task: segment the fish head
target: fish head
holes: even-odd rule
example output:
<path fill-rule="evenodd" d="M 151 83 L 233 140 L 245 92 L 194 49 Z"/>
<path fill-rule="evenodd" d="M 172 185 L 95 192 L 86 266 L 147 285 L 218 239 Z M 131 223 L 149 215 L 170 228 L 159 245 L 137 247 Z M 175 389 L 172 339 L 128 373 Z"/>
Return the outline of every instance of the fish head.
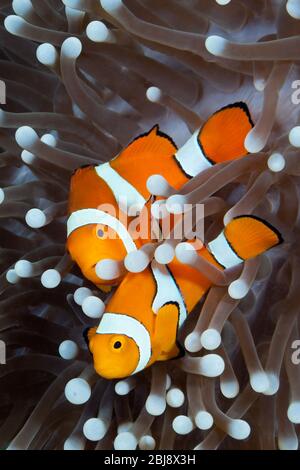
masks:
<path fill-rule="evenodd" d="M 102 377 L 108 379 L 118 379 L 125 378 L 133 374 L 137 367 L 139 360 L 139 350 L 133 338 L 123 334 L 98 334 L 94 328 L 88 335 L 90 352 L 92 353 L 93 357 L 95 371 Z"/>
<path fill-rule="evenodd" d="M 111 280 L 103 279 L 96 273 L 96 265 L 101 261 L 107 259 L 118 261 L 124 259 L 127 253 L 123 243 L 119 236 L 113 229 L 102 224 L 91 224 L 80 227 L 70 234 L 67 240 L 67 249 L 71 257 L 80 268 L 84 277 L 99 287 L 106 285 L 111 285 L 118 284 L 122 277 Z"/>

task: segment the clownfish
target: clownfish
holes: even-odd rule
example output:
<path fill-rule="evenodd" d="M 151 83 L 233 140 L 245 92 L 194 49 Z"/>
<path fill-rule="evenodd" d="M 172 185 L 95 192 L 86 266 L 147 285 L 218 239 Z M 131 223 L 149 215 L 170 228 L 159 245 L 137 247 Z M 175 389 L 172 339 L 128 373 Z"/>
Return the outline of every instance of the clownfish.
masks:
<path fill-rule="evenodd" d="M 176 258 L 167 265 L 160 265 L 154 259 L 145 271 L 137 274 L 128 273 L 110 299 L 98 327 L 89 329 L 87 333 L 89 349 L 93 356 L 94 368 L 99 375 L 108 379 L 119 379 L 135 374 L 150 366 L 157 361 L 162 361 L 178 357 L 181 353 L 181 348 L 177 340 L 179 330 L 188 315 L 211 286 L 211 282 L 201 273 L 193 267 L 180 263 Z M 221 270 L 232 268 L 247 259 L 252 258 L 281 243 L 282 239 L 278 231 L 264 221 L 251 215 L 245 215 L 231 220 L 218 237 L 197 251 L 197 256 L 202 257 Z"/>
<path fill-rule="evenodd" d="M 130 252 L 140 248 L 145 240 L 134 238 L 127 228 L 133 217 L 129 216 L 125 225 L 118 214 L 130 211 L 119 202 L 126 196 L 128 209 L 133 206 L 141 210 L 152 197 L 147 188 L 147 179 L 154 174 L 160 174 L 176 189 L 180 189 L 187 181 L 213 165 L 218 163 L 240 158 L 247 154 L 244 144 L 245 137 L 252 128 L 253 124 L 247 105 L 241 101 L 217 110 L 191 137 L 179 150 L 170 137 L 160 131 L 157 124 L 149 132 L 137 138 L 108 163 L 78 168 L 71 178 L 68 213 L 66 247 L 71 257 L 77 264 L 85 277 L 102 290 L 108 290 L 108 286 L 118 285 L 122 277 L 109 281 L 102 279 L 97 275 L 95 267 L 98 262 L 105 259 L 120 261 Z M 105 207 L 115 208 L 115 214 L 106 212 Z M 111 235 L 106 237 L 108 229 Z"/>

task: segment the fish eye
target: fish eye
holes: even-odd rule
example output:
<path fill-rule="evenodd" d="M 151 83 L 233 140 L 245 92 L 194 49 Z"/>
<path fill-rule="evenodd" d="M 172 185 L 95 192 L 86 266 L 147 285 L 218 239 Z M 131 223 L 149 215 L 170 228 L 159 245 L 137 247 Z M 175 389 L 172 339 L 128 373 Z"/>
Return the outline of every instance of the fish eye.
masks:
<path fill-rule="evenodd" d="M 115 350 L 116 349 L 117 349 L 121 348 L 122 344 L 120 341 L 116 341 L 113 346 Z"/>
<path fill-rule="evenodd" d="M 97 232 L 98 237 L 102 238 L 104 235 L 104 231 L 102 229 L 98 229 Z"/>

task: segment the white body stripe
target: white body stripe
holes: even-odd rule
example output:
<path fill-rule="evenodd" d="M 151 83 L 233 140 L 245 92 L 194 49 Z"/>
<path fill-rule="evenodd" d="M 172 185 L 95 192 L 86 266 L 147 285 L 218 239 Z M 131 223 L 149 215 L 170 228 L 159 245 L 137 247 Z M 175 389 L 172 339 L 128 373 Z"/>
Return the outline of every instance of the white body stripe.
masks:
<path fill-rule="evenodd" d="M 148 331 L 144 325 L 135 318 L 123 314 L 109 313 L 105 313 L 102 318 L 96 332 L 98 334 L 109 334 L 126 335 L 134 340 L 139 350 L 139 361 L 137 366 L 132 375 L 144 369 L 147 365 L 151 357 L 151 339 Z"/>
<path fill-rule="evenodd" d="M 111 167 L 109 163 L 105 163 L 95 167 L 96 174 L 104 180 L 109 187 L 113 193 L 116 200 L 119 206 L 123 209 L 126 201 L 126 207 L 127 213 L 129 213 L 130 207 L 133 207 L 140 211 L 144 206 L 146 202 L 145 198 L 140 194 L 134 186 L 133 186 Z"/>
<path fill-rule="evenodd" d="M 198 139 L 199 130 L 197 130 L 185 144 L 176 152 L 175 157 L 179 164 L 186 174 L 192 177 L 197 175 L 206 169 L 212 166 L 203 153 L 199 144 Z"/>
<path fill-rule="evenodd" d="M 244 261 L 244 260 L 239 257 L 233 250 L 227 240 L 223 231 L 222 231 L 217 238 L 207 244 L 210 251 L 218 262 L 226 268 L 230 268 L 239 264 Z"/>
<path fill-rule="evenodd" d="M 91 209 L 83 209 L 73 212 L 68 219 L 67 224 L 67 237 L 75 230 L 80 227 L 90 224 L 101 224 L 106 225 L 110 227 L 118 234 L 124 245 L 127 252 L 135 251 L 137 249 L 135 244 L 132 238 L 124 225 L 115 217 L 103 211 L 96 209 L 89 208 Z"/>
<path fill-rule="evenodd" d="M 187 312 L 182 295 L 174 279 L 165 265 L 158 264 L 155 260 L 151 264 L 151 269 L 157 285 L 157 292 L 152 305 L 152 308 L 155 313 L 165 304 L 169 302 L 176 302 L 179 307 L 179 326 L 181 326 L 187 316 Z"/>

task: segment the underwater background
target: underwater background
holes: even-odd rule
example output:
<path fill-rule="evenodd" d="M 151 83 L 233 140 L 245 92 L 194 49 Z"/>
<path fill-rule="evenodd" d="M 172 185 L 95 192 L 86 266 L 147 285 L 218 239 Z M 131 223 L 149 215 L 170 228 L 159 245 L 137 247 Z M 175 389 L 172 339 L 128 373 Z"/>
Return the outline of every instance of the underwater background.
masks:
<path fill-rule="evenodd" d="M 299 309 L 300 269 L 299 260 L 300 92 L 300 1 L 294 0 L 0 0 L 0 341 L 0 449 L 248 449 L 297 449 L 300 418 L 300 337 Z M 85 280 L 65 251 L 68 192 L 71 172 L 81 165 L 108 161 L 133 139 L 158 124 L 180 147 L 216 109 L 238 101 L 247 103 L 255 125 L 245 142 L 249 155 L 243 159 L 212 167 L 207 178 L 196 177 L 192 183 L 193 203 L 204 203 L 212 195 L 218 199 L 205 210 L 205 239 L 212 240 L 223 227 L 223 222 L 241 214 L 253 214 L 265 218 L 281 232 L 285 243 L 268 253 L 246 262 L 237 280 L 224 275 L 213 279 L 215 285 L 187 320 L 180 334 L 180 342 L 186 349 L 184 358 L 155 365 L 133 377 L 122 381 L 108 381 L 96 375 L 83 335 L 85 329 L 100 322 L 84 313 L 81 307 L 84 297 L 93 295 L 105 301 L 106 296 Z M 199 336 L 209 329 L 222 333 L 222 343 L 215 348 L 201 345 Z M 223 368 L 210 378 L 204 360 L 210 353 L 222 359 Z"/>

